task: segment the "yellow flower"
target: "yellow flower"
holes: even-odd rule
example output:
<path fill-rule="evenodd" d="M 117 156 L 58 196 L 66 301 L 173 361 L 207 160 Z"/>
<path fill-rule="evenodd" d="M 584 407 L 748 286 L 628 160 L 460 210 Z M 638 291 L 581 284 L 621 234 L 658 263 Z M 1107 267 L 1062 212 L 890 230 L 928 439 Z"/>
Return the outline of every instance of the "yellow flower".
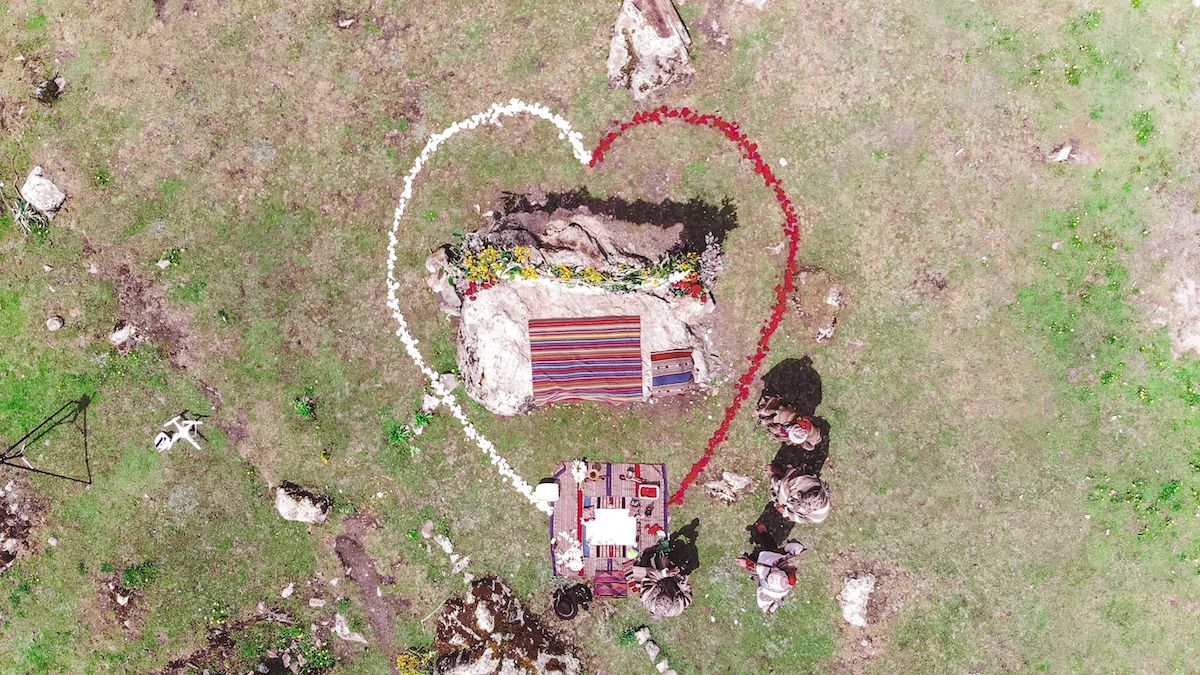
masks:
<path fill-rule="evenodd" d="M 519 262 L 524 264 L 529 262 L 531 252 L 529 248 L 524 246 L 518 246 L 514 248 L 513 252 Z"/>
<path fill-rule="evenodd" d="M 538 278 L 539 275 L 537 270 L 532 266 L 526 266 L 522 268 L 520 273 L 522 278 L 529 279 L 533 279 Z"/>
<path fill-rule="evenodd" d="M 590 267 L 588 267 L 583 270 L 582 277 L 586 282 L 593 284 L 598 284 L 604 282 L 604 276 L 598 271 Z"/>
<path fill-rule="evenodd" d="M 559 264 L 554 266 L 554 270 L 557 277 L 564 280 L 570 280 L 573 276 L 572 270 L 564 264 Z"/>

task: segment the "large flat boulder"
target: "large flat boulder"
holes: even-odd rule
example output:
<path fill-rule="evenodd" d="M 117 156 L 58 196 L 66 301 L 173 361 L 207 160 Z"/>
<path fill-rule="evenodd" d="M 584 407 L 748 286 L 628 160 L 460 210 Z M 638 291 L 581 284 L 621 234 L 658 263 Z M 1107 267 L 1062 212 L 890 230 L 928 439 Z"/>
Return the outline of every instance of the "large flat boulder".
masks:
<path fill-rule="evenodd" d="M 630 89 L 635 100 L 642 101 L 662 90 L 690 79 L 694 72 L 687 49 L 691 39 L 671 0 L 624 0 L 617 18 L 606 66 L 611 87 Z"/>

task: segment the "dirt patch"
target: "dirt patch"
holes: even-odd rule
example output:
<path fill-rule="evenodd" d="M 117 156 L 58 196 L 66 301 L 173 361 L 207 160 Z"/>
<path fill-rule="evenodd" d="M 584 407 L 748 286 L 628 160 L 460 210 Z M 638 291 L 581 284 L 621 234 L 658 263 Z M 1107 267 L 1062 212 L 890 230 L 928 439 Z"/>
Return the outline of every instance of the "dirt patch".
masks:
<path fill-rule="evenodd" d="M 572 645 L 545 625 L 539 615 L 532 613 L 518 600 L 508 582 L 497 577 L 486 577 L 473 583 L 470 594 L 457 596 L 448 601 L 438 619 L 435 648 L 439 658 L 434 672 L 443 675 L 467 675 L 471 673 L 498 672 L 553 674 L 577 674 L 582 672 L 582 664 Z"/>
<path fill-rule="evenodd" d="M 838 673 L 862 672 L 871 667 L 886 663 L 886 652 L 890 645 L 897 621 L 906 607 L 921 594 L 921 580 L 913 574 L 900 570 L 888 562 L 860 557 L 853 551 L 842 550 L 831 555 L 828 570 L 831 578 L 830 587 L 841 591 L 846 577 L 867 574 L 875 575 L 876 583 L 867 606 L 867 626 L 860 628 L 849 624 L 838 615 L 838 633 L 837 646 L 829 672 Z"/>
<path fill-rule="evenodd" d="M 105 618 L 119 625 L 127 631 L 136 632 L 141 628 L 141 615 L 139 611 L 145 595 L 139 590 L 126 588 L 123 584 L 121 574 L 116 574 L 111 577 L 101 579 L 98 584 L 99 606 Z"/>
<path fill-rule="evenodd" d="M 381 575 L 374 560 L 367 552 L 361 540 L 367 533 L 379 527 L 377 519 L 370 515 L 356 515 L 343 519 L 343 532 L 335 538 L 335 552 L 346 569 L 346 573 L 359 588 L 364 610 L 381 651 L 387 654 L 394 654 L 393 641 L 394 627 L 397 616 L 409 609 L 410 603 L 396 595 L 382 592 L 382 586 L 396 583 L 393 577 Z"/>
<path fill-rule="evenodd" d="M 45 499 L 25 480 L 6 476 L 11 472 L 7 470 L 0 474 L 0 481 L 5 481 L 0 488 L 0 574 L 10 568 L 18 558 L 36 551 L 36 547 L 32 541 L 32 535 L 44 522 L 44 516 L 47 506 Z"/>
<path fill-rule="evenodd" d="M 846 295 L 843 285 L 839 282 L 827 271 L 819 267 L 811 266 L 800 266 L 797 271 L 795 288 L 791 296 L 792 304 L 803 326 L 806 337 L 817 343 L 825 342 L 834 336 L 839 319 L 846 307 Z"/>
<path fill-rule="evenodd" d="M 283 630 L 296 625 L 296 621 L 288 614 L 267 609 L 262 604 L 255 616 L 212 628 L 205 646 L 190 655 L 171 661 L 155 675 L 191 675 L 195 673 L 223 673 L 246 672 L 281 674 L 299 672 L 303 665 L 309 665 L 308 673 L 320 673 L 327 669 L 302 662 L 304 652 L 312 656 L 314 651 L 323 649 L 324 642 L 317 636 L 298 637 L 281 635 Z M 235 639 L 238 633 L 258 628 L 265 634 L 273 634 L 259 657 L 247 659 Z"/>
<path fill-rule="evenodd" d="M 168 301 L 163 292 L 148 279 L 135 273 L 126 263 L 102 275 L 113 284 L 118 300 L 118 325 L 124 322 L 134 325 L 138 336 L 155 344 L 175 368 L 185 369 L 194 361 L 189 354 L 193 341 L 186 317 L 170 308 Z M 127 351 L 133 346 L 132 341 L 128 341 L 120 348 Z"/>
<path fill-rule="evenodd" d="M 1136 298 L 1154 328 L 1166 327 L 1170 335 L 1173 353 L 1178 357 L 1189 351 L 1200 356 L 1200 199 L 1180 194 L 1172 198 L 1171 216 L 1160 226 L 1153 229 L 1150 239 L 1145 243 L 1146 263 L 1134 272 L 1142 292 Z"/>
<path fill-rule="evenodd" d="M 720 52 L 727 53 L 733 48 L 733 42 L 725 27 L 729 8 L 730 0 L 709 0 L 706 12 L 699 20 L 698 31 L 706 38 L 707 46 Z"/>

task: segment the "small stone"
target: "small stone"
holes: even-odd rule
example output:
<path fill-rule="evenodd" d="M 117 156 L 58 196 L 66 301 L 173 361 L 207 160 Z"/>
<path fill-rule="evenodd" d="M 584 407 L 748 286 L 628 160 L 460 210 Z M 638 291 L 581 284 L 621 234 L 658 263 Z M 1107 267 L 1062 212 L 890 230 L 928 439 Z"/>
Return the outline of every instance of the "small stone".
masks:
<path fill-rule="evenodd" d="M 456 574 L 464 571 L 470 562 L 470 556 L 463 556 L 457 561 L 452 564 L 452 572 Z"/>
<path fill-rule="evenodd" d="M 735 492 L 743 492 L 752 489 L 752 479 L 747 476 L 732 472 L 726 471 L 722 473 L 722 478 Z"/>
<path fill-rule="evenodd" d="M 645 645 L 650 639 L 651 635 L 650 630 L 646 627 L 640 627 L 635 633 L 635 637 L 637 640 L 639 645 Z"/>
<path fill-rule="evenodd" d="M 765 8 L 767 0 L 737 0 L 742 4 L 760 10 L 766 9 Z"/>
<path fill-rule="evenodd" d="M 326 601 L 322 599 L 318 598 L 311 598 L 308 602 L 309 608 L 318 608 L 326 606 Z"/>
<path fill-rule="evenodd" d="M 335 616 L 333 631 L 338 637 L 345 641 L 367 644 L 366 638 L 360 633 L 351 631 L 345 616 L 338 612 Z"/>
<path fill-rule="evenodd" d="M 659 673 L 665 673 L 669 668 L 668 660 L 664 658 L 663 660 L 658 662 L 655 667 Z"/>
<path fill-rule="evenodd" d="M 280 597 L 287 599 L 293 595 L 295 587 L 294 583 L 289 583 L 280 593 Z"/>
<path fill-rule="evenodd" d="M 423 524 L 420 530 L 420 533 L 423 538 L 428 539 L 432 537 L 434 528 L 434 523 L 430 520 L 426 520 Z"/>
<path fill-rule="evenodd" d="M 459 378 L 453 373 L 443 373 L 439 376 L 439 380 L 442 385 L 447 391 L 452 392 L 456 390 L 459 386 Z"/>
<path fill-rule="evenodd" d="M 342 29 L 347 29 L 351 27 L 356 23 L 356 19 L 352 18 L 342 18 L 337 21 L 337 26 Z"/>
<path fill-rule="evenodd" d="M 453 552 L 453 543 L 444 535 L 439 533 L 432 538 L 445 553 L 449 554 Z"/>
<path fill-rule="evenodd" d="M 656 660 L 661 650 L 659 646 L 652 640 L 647 642 L 643 645 L 647 654 L 652 661 Z"/>
<path fill-rule="evenodd" d="M 49 331 L 54 332 L 62 328 L 65 324 L 63 317 L 56 315 L 51 315 L 46 321 L 46 326 Z"/>
<path fill-rule="evenodd" d="M 51 547 L 55 547 L 59 544 L 57 539 L 53 537 L 49 537 L 47 540 L 47 544 Z"/>
<path fill-rule="evenodd" d="M 34 95 L 35 99 L 43 103 L 54 103 L 61 95 L 65 89 L 66 82 L 65 78 L 59 77 L 46 80 L 37 85 Z"/>
<path fill-rule="evenodd" d="M 164 269 L 164 270 L 172 264 L 170 260 L 166 259 L 160 259 L 156 264 L 159 269 Z"/>

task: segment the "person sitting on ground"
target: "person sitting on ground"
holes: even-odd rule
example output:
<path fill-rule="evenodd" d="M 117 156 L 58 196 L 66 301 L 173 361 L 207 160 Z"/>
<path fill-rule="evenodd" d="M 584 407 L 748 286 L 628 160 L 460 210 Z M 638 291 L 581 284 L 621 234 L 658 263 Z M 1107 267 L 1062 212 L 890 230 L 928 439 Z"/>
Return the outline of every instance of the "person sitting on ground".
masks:
<path fill-rule="evenodd" d="M 789 468 L 783 471 L 773 466 L 769 468 L 771 475 L 771 493 L 776 510 L 785 518 L 796 523 L 820 523 L 826 519 L 831 509 L 830 492 L 828 484 L 817 476 L 802 474 L 797 468 Z"/>
<path fill-rule="evenodd" d="M 809 417 L 801 415 L 784 397 L 763 395 L 758 402 L 756 413 L 760 424 L 781 442 L 801 447 L 807 450 L 813 450 L 821 441 L 821 433 Z"/>
<path fill-rule="evenodd" d="M 678 568 L 662 569 L 651 569 L 641 582 L 641 601 L 651 615 L 658 619 L 678 616 L 692 603 L 693 593 L 687 578 L 678 574 Z"/>
<path fill-rule="evenodd" d="M 764 551 L 758 554 L 757 561 L 746 554 L 736 561 L 748 571 L 752 579 L 757 582 L 756 601 L 760 609 L 767 614 L 775 613 L 796 584 L 796 572 L 801 554 L 807 549 L 802 545 L 795 541 L 786 543 L 781 551 Z"/>

